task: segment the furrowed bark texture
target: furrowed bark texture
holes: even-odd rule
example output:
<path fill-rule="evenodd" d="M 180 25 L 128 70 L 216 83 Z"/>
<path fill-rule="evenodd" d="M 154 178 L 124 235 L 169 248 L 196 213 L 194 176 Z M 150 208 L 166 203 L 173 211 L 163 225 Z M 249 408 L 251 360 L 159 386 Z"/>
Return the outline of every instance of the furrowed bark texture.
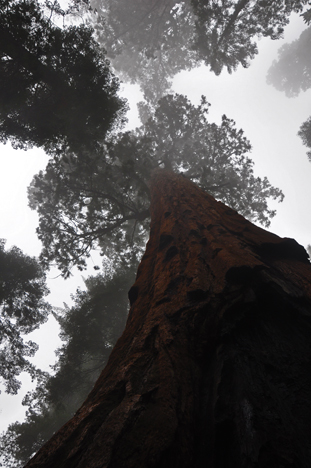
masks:
<path fill-rule="evenodd" d="M 131 308 L 126 328 L 114 349 L 107 365 L 84 404 L 70 421 L 60 429 L 29 463 L 26 467 L 59 468 L 161 468 L 269 468 L 310 467 L 311 453 L 311 269 L 305 249 L 291 239 L 283 239 L 255 226 L 181 176 L 161 171 L 154 175 L 152 183 L 152 215 L 150 239 L 138 270 L 137 279 L 129 293 Z"/>

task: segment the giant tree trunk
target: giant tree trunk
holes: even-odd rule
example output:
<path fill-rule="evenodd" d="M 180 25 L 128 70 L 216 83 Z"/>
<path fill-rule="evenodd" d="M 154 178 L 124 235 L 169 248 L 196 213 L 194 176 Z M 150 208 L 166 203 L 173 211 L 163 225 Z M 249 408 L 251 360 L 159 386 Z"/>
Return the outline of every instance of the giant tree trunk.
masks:
<path fill-rule="evenodd" d="M 283 239 L 255 226 L 181 176 L 159 171 L 152 181 L 152 217 L 150 238 L 134 284 L 129 293 L 131 308 L 125 331 L 115 346 L 108 363 L 86 401 L 73 418 L 59 430 L 26 466 L 46 468 L 148 468 L 260 468 L 311 467 L 311 268 L 305 250 L 292 239 Z"/>

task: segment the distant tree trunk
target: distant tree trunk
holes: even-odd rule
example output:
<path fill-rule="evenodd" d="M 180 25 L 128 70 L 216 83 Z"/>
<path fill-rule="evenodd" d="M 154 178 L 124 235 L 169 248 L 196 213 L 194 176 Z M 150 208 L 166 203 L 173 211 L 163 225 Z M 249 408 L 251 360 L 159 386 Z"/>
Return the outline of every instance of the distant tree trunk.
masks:
<path fill-rule="evenodd" d="M 115 346 L 108 363 L 86 401 L 71 420 L 60 429 L 26 466 L 46 468 L 230 468 L 287 468 L 310 467 L 311 453 L 311 269 L 305 249 L 291 239 L 283 239 L 252 224 L 181 176 L 160 170 L 152 179 L 151 231 L 145 254 L 139 267 L 136 281 L 129 293 L 131 307 L 125 331 Z"/>

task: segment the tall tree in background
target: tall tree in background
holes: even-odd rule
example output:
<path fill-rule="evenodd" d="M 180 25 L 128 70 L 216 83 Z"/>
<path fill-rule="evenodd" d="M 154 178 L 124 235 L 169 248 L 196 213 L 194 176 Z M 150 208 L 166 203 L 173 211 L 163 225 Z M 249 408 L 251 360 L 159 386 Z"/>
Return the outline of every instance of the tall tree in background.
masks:
<path fill-rule="evenodd" d="M 27 464 L 26 468 L 83 468 L 87 467 L 114 468 L 148 468 L 160 466 L 164 468 L 243 467 L 253 468 L 282 467 L 309 468 L 311 448 L 311 386 L 310 369 L 311 297 L 310 292 L 311 268 L 306 251 L 292 239 L 283 239 L 255 226 L 181 176 L 159 170 L 153 177 L 151 209 L 152 217 L 149 241 L 134 284 L 129 293 L 131 308 L 125 330 L 111 354 L 108 363 L 85 402 L 77 412 Z"/>
<path fill-rule="evenodd" d="M 6 251 L 4 240 L 0 240 L 0 381 L 5 387 L 6 393 L 16 394 L 21 385 L 16 377 L 23 372 L 28 372 L 33 379 L 39 374 L 33 365 L 28 361 L 27 357 L 32 357 L 38 349 L 38 345 L 32 341 L 25 342 L 23 337 L 37 328 L 47 320 L 50 308 L 43 298 L 48 292 L 45 282 L 45 274 L 42 268 L 36 260 L 24 254 L 16 246 Z"/>
<path fill-rule="evenodd" d="M 90 23 L 94 26 L 98 41 L 105 47 L 114 67 L 124 80 L 140 84 L 146 100 L 156 105 L 158 100 L 169 91 L 172 77 L 181 70 L 193 68 L 197 63 L 195 52 L 191 50 L 194 32 L 194 16 L 189 2 L 177 2 L 173 0 L 164 0 L 148 2 L 119 0 L 115 2 L 104 2 L 100 0 L 90 3 L 97 12 Z"/>
<path fill-rule="evenodd" d="M 221 125 L 207 123 L 208 105 L 204 97 L 200 105 L 195 106 L 183 95 L 169 95 L 161 100 L 152 118 L 143 126 L 135 131 L 122 134 L 106 142 L 100 153 L 84 154 L 83 159 L 72 154 L 58 156 L 50 161 L 45 171 L 35 177 L 29 189 L 30 206 L 38 211 L 40 220 L 37 232 L 44 246 L 41 258 L 47 265 L 55 260 L 65 276 L 69 274 L 72 265 L 85 266 L 85 259 L 92 248 L 99 247 L 102 254 L 113 255 L 117 264 L 120 258 L 131 260 L 144 248 L 149 226 L 149 190 L 148 181 L 153 170 L 162 166 L 184 174 L 248 218 L 268 226 L 275 212 L 268 207 L 268 199 L 283 201 L 282 191 L 271 186 L 267 178 L 261 179 L 253 175 L 253 164 L 248 156 L 251 146 L 241 130 L 236 129 L 235 122 L 223 115 Z"/>
<path fill-rule="evenodd" d="M 103 44 L 117 71 L 122 74 L 123 79 L 140 84 L 146 98 L 155 105 L 158 99 L 169 91 L 171 78 L 182 70 L 187 70 L 204 63 L 215 73 L 219 74 L 225 67 L 230 73 L 240 65 L 247 67 L 258 51 L 256 41 L 262 36 L 278 39 L 282 34 L 292 12 L 302 12 L 304 6 L 308 4 L 308 0 L 275 0 L 271 2 L 258 0 L 254 1 L 246 0 L 229 1 L 225 0 L 212 1 L 192 0 L 157 0 L 149 2 L 119 0 L 111 1 L 94 0 L 90 2 L 97 14 L 91 19 L 91 23 L 95 28 L 98 40 Z"/>
<path fill-rule="evenodd" d="M 0 439 L 0 466 L 7 468 L 22 468 L 36 451 L 69 419 L 74 415 L 92 388 L 106 362 L 113 347 L 124 329 L 128 311 L 128 291 L 134 282 L 136 265 L 132 265 L 131 269 L 123 268 L 112 276 L 104 276 L 100 275 L 86 279 L 86 291 L 78 290 L 74 298 L 74 306 L 56 314 L 61 329 L 60 336 L 64 344 L 57 351 L 58 361 L 53 367 L 55 374 L 51 376 L 47 373 L 43 373 L 35 390 L 27 394 L 23 401 L 23 405 L 27 407 L 26 420 L 21 423 L 17 422 L 10 425 L 8 429 Z"/>
<path fill-rule="evenodd" d="M 291 98 L 298 96 L 301 91 L 305 91 L 311 87 L 311 55 L 310 51 L 311 37 L 311 27 L 304 30 L 298 39 L 289 44 L 284 44 L 278 51 L 278 60 L 274 60 L 272 65 L 268 71 L 267 78 L 267 83 L 273 85 L 277 90 L 285 92 L 286 96 Z"/>
<path fill-rule="evenodd" d="M 197 0 L 191 0 L 197 18 L 196 25 L 197 36 L 193 47 L 198 51 L 198 56 L 218 75 L 225 66 L 230 73 L 240 64 L 244 67 L 249 66 L 249 62 L 258 52 L 256 41 L 260 36 L 269 37 L 274 40 L 281 37 L 285 27 L 289 22 L 289 15 L 293 12 L 301 12 L 304 5 L 308 5 L 308 0 L 289 0 L 257 1 L 243 0 L 234 1 L 222 0 L 217 2 Z"/>
<path fill-rule="evenodd" d="M 301 33 L 298 39 L 289 44 L 285 44 L 278 50 L 278 60 L 274 61 L 268 72 L 267 79 L 268 84 L 272 84 L 277 90 L 285 92 L 286 96 L 290 98 L 297 97 L 301 91 L 305 91 L 311 88 L 311 26 Z M 311 117 L 309 117 L 301 126 L 298 134 L 302 139 L 304 145 L 311 149 Z M 310 149 L 307 153 L 311 162 L 311 151 Z"/>
<path fill-rule="evenodd" d="M 117 94 L 120 84 L 110 71 L 109 62 L 105 59 L 104 52 L 93 38 L 91 29 L 84 26 L 61 28 L 57 27 L 44 15 L 39 3 L 35 0 L 0 0 L 0 7 L 0 133 L 0 141 L 5 142 L 9 139 L 15 147 L 26 148 L 33 145 L 43 147 L 48 153 L 69 148 L 74 151 L 82 151 L 84 147 L 89 150 L 96 146 L 97 141 L 103 139 L 107 132 L 124 120 L 125 102 Z"/>

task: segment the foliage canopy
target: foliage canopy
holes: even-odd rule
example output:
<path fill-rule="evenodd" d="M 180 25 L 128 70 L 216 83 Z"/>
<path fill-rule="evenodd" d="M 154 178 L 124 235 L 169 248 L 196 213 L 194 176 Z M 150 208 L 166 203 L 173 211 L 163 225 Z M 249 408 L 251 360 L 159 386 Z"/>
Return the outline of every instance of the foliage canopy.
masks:
<path fill-rule="evenodd" d="M 0 141 L 5 143 L 9 138 L 15 148 L 27 148 L 33 145 L 42 147 L 49 153 L 66 148 L 77 151 L 84 147 L 91 149 L 114 125 L 122 123 L 127 105 L 117 94 L 119 83 L 110 71 L 109 64 L 98 44 L 92 37 L 92 29 L 82 25 L 69 27 L 62 29 L 56 26 L 45 16 L 38 0 L 0 0 L 0 72 L 1 78 L 0 101 Z"/>
<path fill-rule="evenodd" d="M 198 106 L 192 105 L 185 96 L 175 94 L 161 99 L 158 107 L 147 123 L 134 131 L 112 136 L 98 152 L 79 155 L 69 153 L 55 156 L 49 163 L 45 171 L 35 176 L 29 189 L 30 206 L 39 213 L 39 223 L 38 234 L 44 246 L 41 259 L 48 264 L 55 260 L 65 276 L 69 274 L 71 266 L 75 264 L 80 268 L 85 267 L 85 258 L 93 247 L 99 247 L 103 256 L 119 252 L 117 258 L 129 259 L 138 255 L 146 240 L 149 215 L 149 194 L 148 181 L 153 169 L 164 167 L 179 172 L 190 178 L 212 194 L 250 219 L 268 226 L 276 211 L 268 209 L 268 198 L 283 200 L 282 191 L 271 186 L 266 178 L 255 177 L 253 173 L 253 163 L 247 155 L 252 147 L 241 130 L 236 129 L 235 122 L 224 115 L 220 124 L 208 123 L 207 116 L 209 105 L 204 97 Z"/>
<path fill-rule="evenodd" d="M 278 60 L 274 61 L 268 72 L 267 79 L 268 84 L 272 84 L 277 90 L 285 92 L 287 97 L 296 97 L 301 91 L 305 91 L 311 87 L 311 56 L 310 52 L 311 36 L 311 27 L 310 27 L 303 31 L 299 38 L 290 44 L 285 44 L 278 50 Z"/>
<path fill-rule="evenodd" d="M 115 68 L 124 80 L 140 84 L 145 98 L 154 104 L 170 90 L 171 78 L 182 70 L 187 70 L 204 63 L 215 73 L 219 75 L 225 67 L 230 73 L 240 65 L 246 68 L 258 52 L 256 40 L 262 36 L 278 39 L 282 34 L 292 12 L 301 12 L 309 0 L 276 0 L 272 1 L 230 0 L 160 0 L 149 2 L 118 0 L 114 1 L 92 0 L 91 4 L 96 14 L 90 20 L 97 33 L 97 38 L 106 48 Z"/>
<path fill-rule="evenodd" d="M 196 25 L 196 37 L 194 48 L 198 51 L 199 57 L 205 61 L 206 65 L 210 65 L 212 70 L 218 75 L 225 66 L 230 73 L 240 64 L 244 67 L 249 67 L 249 62 L 258 52 L 256 41 L 257 37 L 269 37 L 274 40 L 282 36 L 285 27 L 289 22 L 289 15 L 293 12 L 301 12 L 304 5 L 308 4 L 308 0 L 275 0 L 271 1 L 263 0 L 256 1 L 246 0 L 231 1 L 227 0 L 213 1 L 191 0 L 197 20 Z"/>
<path fill-rule="evenodd" d="M 36 369 L 27 359 L 35 354 L 38 348 L 37 344 L 32 341 L 24 342 L 23 335 L 30 333 L 47 320 L 49 311 L 49 306 L 43 299 L 48 292 L 45 283 L 45 275 L 43 269 L 35 259 L 23 254 L 17 246 L 5 251 L 5 242 L 1 239 L 0 244 L 0 364 L 0 376 L 7 393 L 16 394 L 21 385 L 16 377 L 22 372 L 28 372 L 32 378 L 37 376 Z"/>
<path fill-rule="evenodd" d="M 128 308 L 127 292 L 132 284 L 135 276 L 135 264 L 129 269 L 123 269 L 112 277 L 99 275 L 89 278 L 85 281 L 86 291 L 77 290 L 73 298 L 75 305 L 62 311 L 53 312 L 60 325 L 60 334 L 63 344 L 57 351 L 58 360 L 53 369 L 55 374 L 42 373 L 35 390 L 27 393 L 22 404 L 27 407 L 26 419 L 23 423 L 17 422 L 11 424 L 6 432 L 0 437 L 0 451 L 5 468 L 22 468 L 30 458 L 66 421 L 70 419 L 89 393 L 105 364 L 114 345 L 124 329 Z"/>
<path fill-rule="evenodd" d="M 299 130 L 298 134 L 302 139 L 303 144 L 309 148 L 309 150 L 307 153 L 310 163 L 311 161 L 311 115 L 301 126 Z"/>

